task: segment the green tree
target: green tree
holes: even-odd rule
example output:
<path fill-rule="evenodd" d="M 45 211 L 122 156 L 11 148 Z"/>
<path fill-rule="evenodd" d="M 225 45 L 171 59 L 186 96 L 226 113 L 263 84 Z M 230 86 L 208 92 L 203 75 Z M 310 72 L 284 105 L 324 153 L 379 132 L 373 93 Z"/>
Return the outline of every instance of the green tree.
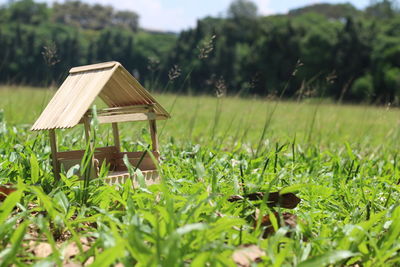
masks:
<path fill-rule="evenodd" d="M 228 9 L 228 17 L 233 18 L 255 18 L 257 15 L 257 7 L 255 3 L 249 0 L 234 0 L 231 4 Z"/>

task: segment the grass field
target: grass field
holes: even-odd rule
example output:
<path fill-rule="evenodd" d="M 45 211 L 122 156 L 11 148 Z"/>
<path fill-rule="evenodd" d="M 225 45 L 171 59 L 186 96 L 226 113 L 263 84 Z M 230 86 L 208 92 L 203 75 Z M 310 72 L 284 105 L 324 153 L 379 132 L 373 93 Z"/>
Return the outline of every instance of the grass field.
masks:
<path fill-rule="evenodd" d="M 400 206 L 399 164 L 400 110 L 389 107 L 375 107 L 332 104 L 316 99 L 300 102 L 288 102 L 257 99 L 223 98 L 156 95 L 161 104 L 171 113 L 172 119 L 158 123 L 162 161 L 159 167 L 164 181 L 159 185 L 131 187 L 129 183 L 116 187 L 103 184 L 101 179 L 92 181 L 87 189 L 84 184 L 69 172 L 55 185 L 49 161 L 50 150 L 46 133 L 31 133 L 29 128 L 52 96 L 53 91 L 28 88 L 0 88 L 0 109 L 5 110 L 0 117 L 0 183 L 18 183 L 18 190 L 7 197 L 0 207 L 0 266 L 32 264 L 46 266 L 71 264 L 101 266 L 116 264 L 148 266 L 235 266 L 232 254 L 248 243 L 260 247 L 261 266 L 400 266 Z M 296 192 L 302 200 L 298 207 L 292 211 L 276 207 L 277 216 L 265 203 L 242 201 L 232 203 L 227 201 L 229 196 L 262 191 Z M 126 123 L 121 130 L 123 150 L 131 150 L 139 148 L 148 141 L 147 125 L 142 123 Z M 61 149 L 84 148 L 82 128 L 58 131 Z M 276 234 L 264 239 L 261 217 L 254 223 L 252 219 L 256 203 L 260 214 L 268 214 Z M 97 145 L 101 146 L 111 142 L 111 128 L 102 125 L 97 131 Z M 279 226 L 278 221 L 284 212 L 291 212 L 298 216 L 297 227 Z"/>

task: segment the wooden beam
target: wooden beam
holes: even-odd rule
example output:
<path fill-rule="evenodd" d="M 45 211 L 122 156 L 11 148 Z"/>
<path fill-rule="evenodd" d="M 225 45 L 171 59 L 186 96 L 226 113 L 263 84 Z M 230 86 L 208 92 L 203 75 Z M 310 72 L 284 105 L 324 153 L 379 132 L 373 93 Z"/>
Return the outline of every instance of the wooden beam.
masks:
<path fill-rule="evenodd" d="M 110 61 L 112 62 L 108 62 L 95 64 L 83 66 L 75 67 L 71 69 L 70 69 L 69 73 L 71 74 L 81 72 L 97 70 L 102 69 L 111 68 L 115 66 L 116 65 L 120 66 L 120 63 L 119 63 L 115 61 Z"/>
<path fill-rule="evenodd" d="M 87 143 L 90 143 L 90 121 L 89 117 L 85 115 L 83 119 L 84 126 L 85 132 L 85 138 Z"/>
<path fill-rule="evenodd" d="M 103 115 L 98 116 L 98 122 L 101 123 L 110 123 L 121 122 L 138 121 L 155 120 L 157 117 L 155 113 L 137 113 L 133 114 L 124 114 L 108 116 L 101 116 Z"/>
<path fill-rule="evenodd" d="M 60 178 L 60 171 L 59 164 L 57 158 L 57 144 L 55 131 L 56 130 L 52 129 L 50 131 L 49 129 L 49 134 L 51 150 L 52 162 L 54 176 L 56 180 L 59 180 Z"/>
<path fill-rule="evenodd" d="M 113 132 L 114 144 L 118 152 L 122 151 L 121 150 L 120 145 L 120 141 L 118 125 L 117 123 L 112 123 Z"/>

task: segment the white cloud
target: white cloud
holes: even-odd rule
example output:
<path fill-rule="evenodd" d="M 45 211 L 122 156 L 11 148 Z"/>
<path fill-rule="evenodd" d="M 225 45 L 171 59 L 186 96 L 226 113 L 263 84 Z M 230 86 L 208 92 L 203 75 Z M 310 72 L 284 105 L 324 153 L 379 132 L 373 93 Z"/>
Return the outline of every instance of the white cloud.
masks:
<path fill-rule="evenodd" d="M 101 0 L 87 0 L 84 2 L 95 3 L 99 3 L 105 5 L 111 5 L 119 10 L 129 10 L 137 12 L 140 16 L 140 25 L 145 28 L 153 29 L 158 30 L 169 30 L 178 31 L 186 27 L 192 23 L 185 15 L 183 8 L 179 7 L 172 7 L 166 6 L 159 0 L 127 0 L 123 1 Z"/>
<path fill-rule="evenodd" d="M 118 8 L 126 9 L 136 11 L 140 16 L 140 24 L 144 27 L 155 29 L 166 30 L 173 30 L 177 31 L 191 23 L 185 15 L 184 9 L 180 7 L 169 7 L 162 4 L 160 0 L 137 0 L 135 1 L 126 1 L 118 3 Z"/>
<path fill-rule="evenodd" d="M 271 8 L 271 1 L 269 0 L 255 0 L 253 1 L 257 4 L 259 13 L 262 15 L 268 15 L 276 13 L 276 11 Z"/>

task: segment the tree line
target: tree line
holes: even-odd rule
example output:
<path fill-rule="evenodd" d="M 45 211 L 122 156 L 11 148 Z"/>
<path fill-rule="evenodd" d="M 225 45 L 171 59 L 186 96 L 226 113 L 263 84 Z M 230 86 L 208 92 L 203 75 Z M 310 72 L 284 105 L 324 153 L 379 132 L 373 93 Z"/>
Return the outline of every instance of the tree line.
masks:
<path fill-rule="evenodd" d="M 149 32 L 139 28 L 139 16 L 133 12 L 117 11 L 108 6 L 90 5 L 77 1 L 69 1 L 49 7 L 45 4 L 24 0 L 12 2 L 0 8 L 0 83 L 21 83 L 39 86 L 61 81 L 70 67 L 110 60 L 120 61 L 125 67 L 149 87 L 160 90 L 181 93 L 207 93 L 270 96 L 301 99 L 307 97 L 327 97 L 337 100 L 400 104 L 400 13 L 396 2 L 388 0 L 373 0 L 365 10 L 359 10 L 349 4 L 316 4 L 293 10 L 284 15 L 260 16 L 254 3 L 248 0 L 234 0 L 223 17 L 207 17 L 198 21 L 196 27 L 177 34 Z"/>

